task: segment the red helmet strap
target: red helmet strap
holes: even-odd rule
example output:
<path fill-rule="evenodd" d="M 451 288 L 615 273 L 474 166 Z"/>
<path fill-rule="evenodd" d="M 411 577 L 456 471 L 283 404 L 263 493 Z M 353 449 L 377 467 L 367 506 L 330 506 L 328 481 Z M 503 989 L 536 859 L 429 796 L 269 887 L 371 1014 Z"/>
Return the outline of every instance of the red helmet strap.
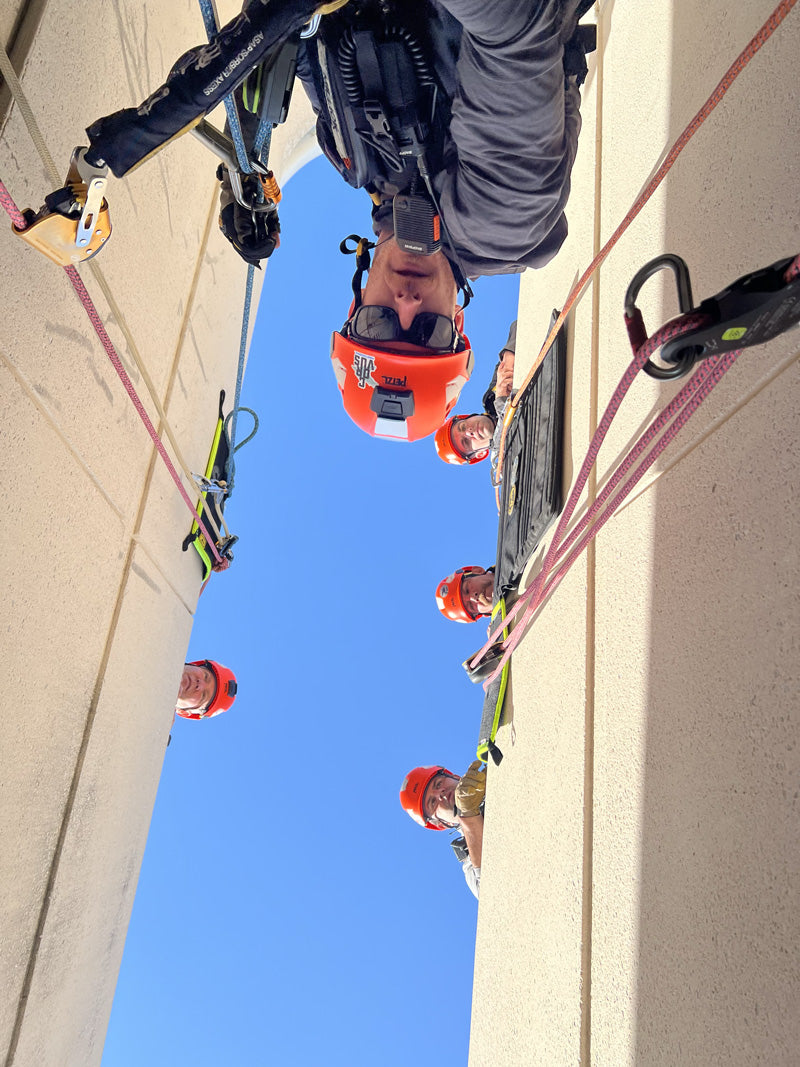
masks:
<path fill-rule="evenodd" d="M 428 821 L 434 823 L 443 829 L 452 829 L 455 824 L 446 823 L 434 814 L 429 817 L 425 813 L 425 803 L 428 791 L 435 778 L 442 775 L 459 782 L 459 777 L 443 767 L 431 777 L 424 790 L 421 802 L 421 810 L 423 817 Z"/>

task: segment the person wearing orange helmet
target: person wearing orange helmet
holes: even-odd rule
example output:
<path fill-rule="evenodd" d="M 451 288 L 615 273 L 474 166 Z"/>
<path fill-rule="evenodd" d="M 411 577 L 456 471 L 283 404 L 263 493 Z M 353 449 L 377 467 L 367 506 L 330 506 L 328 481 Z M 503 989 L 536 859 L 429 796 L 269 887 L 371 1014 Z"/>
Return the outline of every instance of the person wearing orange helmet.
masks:
<path fill-rule="evenodd" d="M 203 660 L 185 663 L 176 702 L 175 714 L 183 718 L 196 720 L 214 717 L 228 710 L 234 702 L 237 692 L 237 681 L 232 671 L 220 663 L 209 660 Z"/>
<path fill-rule="evenodd" d="M 462 867 L 467 884 L 475 896 L 479 898 L 484 818 L 483 812 L 486 784 L 486 766 L 481 760 L 475 760 L 460 778 L 441 765 L 418 766 L 407 774 L 400 788 L 400 804 L 413 820 L 427 829 L 440 830 L 456 829 L 462 832 L 450 843 Z"/>
<path fill-rule="evenodd" d="M 459 569 L 439 582 L 435 594 L 437 606 L 445 618 L 458 622 L 467 623 L 476 621 L 479 617 L 491 615 L 494 591 L 494 567 L 487 569 L 477 566 L 467 566 Z"/>
<path fill-rule="evenodd" d="M 510 328 L 508 338 L 499 356 L 492 380 L 483 398 L 484 411 L 480 413 L 458 414 L 450 418 L 438 428 L 434 437 L 434 443 L 438 456 L 445 462 L 455 465 L 470 465 L 480 462 L 490 456 L 494 482 L 494 472 L 497 462 L 503 418 L 508 402 L 514 396 L 513 383 L 517 323 L 515 319 Z"/>
<path fill-rule="evenodd" d="M 319 5 L 319 0 L 245 0 L 241 14 L 219 29 L 210 42 L 188 51 L 175 63 L 165 82 L 140 105 L 98 119 L 87 128 L 90 145 L 84 163 L 122 176 L 175 137 L 192 128 L 286 43 L 296 43 L 296 70 L 317 115 L 317 139 L 326 157 L 350 186 L 367 190 L 373 206 L 373 231 L 378 237 L 372 284 L 353 283 L 355 302 L 342 329 L 333 333 L 331 357 L 346 412 L 366 433 L 409 442 L 431 434 L 450 414 L 472 370 L 472 353 L 455 305 L 458 288 L 470 299 L 469 278 L 541 267 L 554 257 L 567 237 L 566 207 L 581 124 L 579 87 L 587 73 L 585 54 L 595 48 L 596 29 L 577 25 L 594 0 L 540 0 L 534 5 L 512 0 L 477 3 L 473 0 L 367 0 Z M 227 231 L 238 251 L 251 263 L 278 234 L 245 232 L 235 219 Z M 302 29 L 317 11 L 324 17 Z"/>

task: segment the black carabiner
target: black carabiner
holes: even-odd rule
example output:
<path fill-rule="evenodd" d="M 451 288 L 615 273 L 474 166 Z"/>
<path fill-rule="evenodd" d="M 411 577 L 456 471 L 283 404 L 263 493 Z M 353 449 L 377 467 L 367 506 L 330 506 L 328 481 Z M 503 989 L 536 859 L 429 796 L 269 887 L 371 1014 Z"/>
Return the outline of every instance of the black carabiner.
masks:
<path fill-rule="evenodd" d="M 670 269 L 675 277 L 680 312 L 685 314 L 693 311 L 693 301 L 689 271 L 686 262 L 678 255 L 667 253 L 650 261 L 637 272 L 626 291 L 625 300 L 625 320 L 632 343 L 636 349 L 648 338 L 641 313 L 636 306 L 636 299 L 645 282 L 661 270 Z M 659 380 L 670 380 L 680 378 L 690 371 L 700 353 L 696 345 L 678 347 L 670 360 L 671 366 L 660 366 L 649 359 L 642 369 L 650 376 Z M 674 343 L 681 346 L 681 339 Z"/>
<path fill-rule="evenodd" d="M 716 295 L 703 301 L 697 308 L 693 307 L 688 268 L 679 256 L 665 255 L 651 261 L 637 273 L 627 291 L 625 301 L 625 319 L 632 345 L 637 350 L 647 339 L 647 333 L 635 300 L 644 282 L 659 270 L 668 267 L 676 274 L 680 311 L 685 314 L 689 312 L 703 317 L 701 323 L 661 345 L 660 358 L 668 367 L 659 366 L 648 360 L 643 369 L 651 376 L 662 380 L 680 377 L 687 373 L 698 359 L 764 343 L 800 323 L 800 257 L 791 256 L 742 276 Z"/>

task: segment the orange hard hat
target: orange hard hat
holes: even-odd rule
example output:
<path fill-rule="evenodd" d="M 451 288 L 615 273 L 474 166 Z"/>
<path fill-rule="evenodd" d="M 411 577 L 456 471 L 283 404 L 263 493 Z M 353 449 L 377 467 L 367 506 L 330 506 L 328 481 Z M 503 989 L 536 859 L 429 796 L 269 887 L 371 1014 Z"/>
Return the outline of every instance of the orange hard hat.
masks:
<path fill-rule="evenodd" d="M 199 666 L 205 668 L 211 672 L 215 680 L 215 692 L 206 709 L 195 711 L 186 711 L 178 710 L 177 714 L 187 718 L 209 718 L 228 710 L 234 702 L 237 692 L 237 682 L 234 674 L 230 669 L 218 662 L 209 660 L 201 660 L 199 661 L 191 661 L 189 665 Z"/>
<path fill-rule="evenodd" d="M 426 828 L 438 830 L 448 829 L 449 827 L 427 819 L 424 812 L 425 795 L 429 785 L 438 774 L 445 774 L 457 780 L 459 777 L 440 765 L 416 767 L 406 775 L 400 790 L 400 802 L 405 811 L 420 825 Z"/>
<path fill-rule="evenodd" d="M 451 320 L 434 312 L 417 315 L 410 331 L 402 329 L 394 308 L 362 305 L 362 279 L 370 266 L 369 250 L 375 247 L 374 243 L 353 234 L 341 241 L 340 251 L 356 255 L 356 268 L 352 281 L 353 298 L 346 321 L 340 330 L 331 334 L 331 361 L 345 410 L 354 423 L 370 435 L 392 440 L 415 441 L 430 435 L 449 415 L 472 374 L 474 359 L 469 340 L 463 333 L 463 309 L 458 309 Z M 390 338 L 408 341 L 419 351 L 392 350 Z M 358 319 L 366 315 L 369 320 L 362 332 Z M 431 345 L 443 325 L 446 334 Z M 349 244 L 350 240 L 357 242 L 353 249 Z M 414 333 L 419 319 L 419 333 Z"/>
<path fill-rule="evenodd" d="M 472 614 L 466 606 L 463 598 L 462 585 L 464 578 L 470 575 L 485 573 L 484 568 L 477 566 L 469 566 L 460 568 L 439 583 L 436 590 L 436 603 L 441 613 L 449 620 L 465 623 L 473 622 L 480 616 Z"/>
<path fill-rule="evenodd" d="M 372 436 L 409 442 L 419 440 L 433 433 L 454 407 L 462 389 L 471 376 L 474 360 L 468 338 L 462 335 L 460 351 L 435 354 L 396 352 L 369 346 L 349 336 L 346 326 L 332 335 L 331 360 L 345 410 L 356 425 Z"/>
<path fill-rule="evenodd" d="M 435 433 L 434 442 L 437 453 L 444 462 L 456 465 L 472 465 L 485 459 L 489 454 L 490 449 L 487 447 L 476 451 L 467 456 L 463 455 L 456 447 L 452 438 L 452 433 L 455 423 L 463 419 L 469 418 L 478 413 L 455 415 L 442 424 Z"/>

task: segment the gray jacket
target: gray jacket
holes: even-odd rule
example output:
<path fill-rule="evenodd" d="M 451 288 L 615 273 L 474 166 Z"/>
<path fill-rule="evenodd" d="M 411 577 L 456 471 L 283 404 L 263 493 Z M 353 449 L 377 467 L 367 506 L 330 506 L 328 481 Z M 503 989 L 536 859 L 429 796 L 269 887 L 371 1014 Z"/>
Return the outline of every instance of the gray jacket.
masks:
<path fill-rule="evenodd" d="M 444 85 L 454 85 L 449 139 L 444 148 L 444 166 L 433 178 L 443 215 L 468 276 L 521 272 L 527 268 L 543 266 L 556 254 L 567 234 L 565 211 L 580 126 L 579 93 L 574 78 L 566 78 L 563 66 L 564 44 L 574 32 L 577 0 L 491 0 L 432 0 L 460 24 L 462 30 L 457 59 L 450 53 L 453 70 L 437 70 Z M 390 198 L 396 190 L 385 176 L 377 173 L 372 181 L 383 201 L 375 212 L 373 227 L 377 233 L 391 218 Z M 317 61 L 310 47 L 297 66 L 315 109 L 319 106 L 306 64 Z"/>

